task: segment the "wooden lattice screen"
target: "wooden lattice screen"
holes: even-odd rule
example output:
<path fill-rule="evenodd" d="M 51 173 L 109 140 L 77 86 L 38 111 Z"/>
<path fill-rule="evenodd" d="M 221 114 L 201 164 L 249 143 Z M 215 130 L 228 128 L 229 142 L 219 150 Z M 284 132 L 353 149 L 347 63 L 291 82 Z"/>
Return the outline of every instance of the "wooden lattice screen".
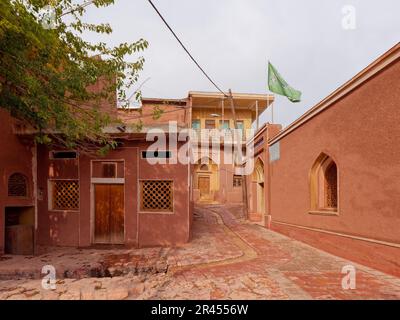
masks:
<path fill-rule="evenodd" d="M 326 196 L 325 194 L 326 202 L 326 206 L 329 208 L 337 208 L 337 168 L 335 163 L 332 163 L 326 170 L 325 174 L 326 184 Z"/>
<path fill-rule="evenodd" d="M 27 180 L 25 176 L 23 174 L 19 173 L 14 173 L 9 177 L 8 182 L 8 196 L 17 197 L 26 197 L 27 195 Z"/>
<path fill-rule="evenodd" d="M 73 180 L 57 180 L 53 182 L 53 209 L 58 210 L 77 210 L 79 207 L 79 181 Z"/>
<path fill-rule="evenodd" d="M 141 201 L 140 202 L 141 211 L 158 211 L 173 212 L 173 181 L 157 180 L 146 180 L 140 182 Z"/>

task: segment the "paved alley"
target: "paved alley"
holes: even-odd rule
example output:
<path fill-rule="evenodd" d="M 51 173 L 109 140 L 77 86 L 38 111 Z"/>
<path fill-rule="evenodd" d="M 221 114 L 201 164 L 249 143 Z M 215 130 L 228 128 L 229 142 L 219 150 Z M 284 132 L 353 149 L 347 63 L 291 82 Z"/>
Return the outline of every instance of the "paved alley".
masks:
<path fill-rule="evenodd" d="M 0 263 L 0 299 L 400 299 L 400 279 L 334 256 L 244 220 L 239 211 L 232 207 L 218 205 L 196 206 L 193 241 L 181 247 L 171 248 L 127 249 L 112 249 L 108 250 L 92 249 L 63 249 L 36 257 L 18 257 L 2 256 Z M 46 290 L 41 287 L 41 267 L 45 264 L 53 264 L 57 272 L 56 290 Z M 342 280 L 346 275 L 342 271 L 343 266 L 354 266 L 356 273 L 354 289 L 342 289 Z"/>

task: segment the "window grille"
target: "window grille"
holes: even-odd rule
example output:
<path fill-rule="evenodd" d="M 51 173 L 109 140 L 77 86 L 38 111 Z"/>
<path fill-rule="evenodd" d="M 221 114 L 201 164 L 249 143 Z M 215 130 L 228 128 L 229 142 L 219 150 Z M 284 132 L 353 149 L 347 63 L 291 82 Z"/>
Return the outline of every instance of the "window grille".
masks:
<path fill-rule="evenodd" d="M 159 159 L 166 158 L 171 158 L 172 156 L 172 152 L 170 151 L 142 151 L 142 157 L 143 159 L 152 158 L 161 158 Z"/>
<path fill-rule="evenodd" d="M 8 182 L 8 196 L 15 197 L 26 197 L 27 195 L 27 179 L 24 174 L 18 173 L 14 173 L 9 177 Z"/>
<path fill-rule="evenodd" d="M 337 208 L 337 168 L 334 162 L 325 170 L 326 188 L 325 187 L 326 193 L 325 198 L 326 200 L 326 206 L 329 208 Z"/>
<path fill-rule="evenodd" d="M 50 154 L 50 158 L 53 159 L 76 159 L 77 157 L 77 152 L 75 151 L 52 151 Z"/>
<path fill-rule="evenodd" d="M 79 207 L 79 181 L 75 180 L 57 180 L 52 182 L 53 184 L 52 193 L 53 201 L 53 205 L 52 209 L 57 210 L 77 210 Z"/>
<path fill-rule="evenodd" d="M 140 188 L 141 196 L 140 207 L 141 211 L 158 211 L 173 212 L 173 181 L 157 180 L 146 180 L 140 182 Z"/>

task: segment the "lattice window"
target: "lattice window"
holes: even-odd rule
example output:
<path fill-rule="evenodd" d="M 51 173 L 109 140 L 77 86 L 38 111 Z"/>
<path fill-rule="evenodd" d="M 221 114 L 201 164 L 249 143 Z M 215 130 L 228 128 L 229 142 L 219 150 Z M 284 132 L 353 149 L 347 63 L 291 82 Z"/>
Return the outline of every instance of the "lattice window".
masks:
<path fill-rule="evenodd" d="M 233 187 L 240 187 L 242 186 L 242 182 L 243 180 L 241 176 L 239 176 L 235 175 L 233 178 Z"/>
<path fill-rule="evenodd" d="M 173 181 L 157 180 L 147 180 L 140 182 L 141 196 L 140 206 L 141 211 L 158 211 L 173 212 Z"/>
<path fill-rule="evenodd" d="M 79 181 L 75 180 L 57 180 L 52 182 L 53 184 L 52 193 L 53 201 L 53 205 L 52 209 L 57 210 L 75 210 L 79 209 Z"/>
<path fill-rule="evenodd" d="M 26 197 L 27 195 L 27 179 L 24 174 L 18 173 L 14 173 L 9 177 L 8 182 L 8 196 L 15 197 Z"/>
<path fill-rule="evenodd" d="M 321 153 L 312 166 L 310 174 L 310 179 L 311 211 L 328 211 L 337 213 L 339 199 L 338 188 L 338 169 L 334 160 L 325 153 Z"/>
<path fill-rule="evenodd" d="M 326 170 L 325 172 L 325 176 L 326 186 L 325 191 L 326 207 L 329 208 L 337 208 L 337 169 L 336 165 L 333 161 Z"/>

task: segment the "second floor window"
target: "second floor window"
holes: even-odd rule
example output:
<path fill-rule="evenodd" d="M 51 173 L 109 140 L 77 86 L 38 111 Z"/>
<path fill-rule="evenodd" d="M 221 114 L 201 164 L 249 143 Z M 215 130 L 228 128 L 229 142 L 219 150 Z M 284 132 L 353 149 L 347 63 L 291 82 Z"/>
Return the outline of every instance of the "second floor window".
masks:
<path fill-rule="evenodd" d="M 219 128 L 225 130 L 229 129 L 230 127 L 230 125 L 229 120 L 220 120 L 219 123 Z"/>
<path fill-rule="evenodd" d="M 243 120 L 237 120 L 236 123 L 238 129 L 243 130 L 244 128 L 244 124 Z"/>
<path fill-rule="evenodd" d="M 214 129 L 216 128 L 215 124 L 215 120 L 205 120 L 205 129 Z"/>
<path fill-rule="evenodd" d="M 201 127 L 200 120 L 196 119 L 197 120 L 193 120 L 192 123 L 192 128 L 195 129 L 200 129 Z"/>

